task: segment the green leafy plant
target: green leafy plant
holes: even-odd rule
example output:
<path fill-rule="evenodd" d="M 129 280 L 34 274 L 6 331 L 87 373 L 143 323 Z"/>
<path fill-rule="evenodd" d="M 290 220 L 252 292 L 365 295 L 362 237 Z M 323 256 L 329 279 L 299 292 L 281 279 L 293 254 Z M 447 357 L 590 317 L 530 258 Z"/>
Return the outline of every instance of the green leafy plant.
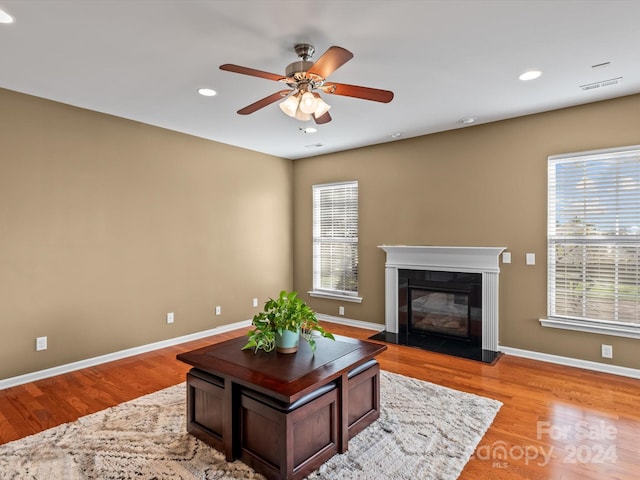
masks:
<path fill-rule="evenodd" d="M 254 348 L 256 352 L 260 349 L 268 352 L 274 349 L 276 344 L 276 333 L 281 335 L 286 330 L 293 332 L 300 332 L 303 339 L 307 341 L 312 351 L 316 351 L 316 343 L 314 336 L 319 335 L 323 337 L 335 340 L 334 336 L 320 325 L 314 311 L 298 296 L 297 292 L 288 292 L 283 290 L 277 299 L 270 298 L 265 304 L 264 310 L 253 317 L 252 323 L 255 328 L 247 334 L 249 338 L 248 342 L 242 349 Z"/>

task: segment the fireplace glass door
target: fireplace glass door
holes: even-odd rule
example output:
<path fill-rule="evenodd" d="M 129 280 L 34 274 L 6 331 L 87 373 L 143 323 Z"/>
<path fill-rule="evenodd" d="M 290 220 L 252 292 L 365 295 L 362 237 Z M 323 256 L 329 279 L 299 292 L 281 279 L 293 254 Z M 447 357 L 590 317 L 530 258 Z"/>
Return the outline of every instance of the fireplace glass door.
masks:
<path fill-rule="evenodd" d="M 409 332 L 424 334 L 432 333 L 464 339 L 470 339 L 470 319 L 469 292 L 431 290 L 423 288 L 408 287 L 409 301 L 408 326 Z"/>

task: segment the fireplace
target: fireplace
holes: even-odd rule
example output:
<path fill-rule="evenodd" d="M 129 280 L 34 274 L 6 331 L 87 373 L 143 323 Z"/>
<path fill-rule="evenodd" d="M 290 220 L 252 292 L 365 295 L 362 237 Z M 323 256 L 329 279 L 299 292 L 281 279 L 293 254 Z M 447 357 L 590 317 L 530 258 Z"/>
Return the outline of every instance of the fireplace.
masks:
<path fill-rule="evenodd" d="M 387 254 L 385 281 L 385 331 L 375 336 L 379 339 L 492 363 L 498 357 L 498 294 L 499 254 L 505 249 L 500 247 L 443 247 L 421 246 L 381 246 Z"/>

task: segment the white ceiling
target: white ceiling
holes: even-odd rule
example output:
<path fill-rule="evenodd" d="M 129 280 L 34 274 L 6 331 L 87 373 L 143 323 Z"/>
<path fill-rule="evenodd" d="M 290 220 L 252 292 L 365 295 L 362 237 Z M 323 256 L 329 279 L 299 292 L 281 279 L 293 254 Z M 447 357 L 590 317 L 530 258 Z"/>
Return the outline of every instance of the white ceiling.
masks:
<path fill-rule="evenodd" d="M 393 0 L 0 0 L 0 7 L 15 18 L 14 24 L 0 24 L 0 87 L 130 119 L 285 158 L 295 159 L 390 141 L 392 133 L 401 132 L 400 139 L 463 127 L 458 121 L 464 117 L 477 117 L 477 124 L 627 95 L 640 92 L 640 1 L 636 0 L 510 0 Z M 301 123 L 284 115 L 275 103 L 249 116 L 236 115 L 237 110 L 283 88 L 281 83 L 218 70 L 221 64 L 232 63 L 280 74 L 297 58 L 292 46 L 303 41 L 316 47 L 315 60 L 332 44 L 352 51 L 355 57 L 330 76 L 331 81 L 392 90 L 396 97 L 388 104 L 324 94 L 334 121 L 318 127 L 318 133 L 306 134 L 299 130 Z M 579 86 L 623 76 L 619 84 L 585 91 Z M 543 70 L 541 78 L 528 82 L 518 81 L 518 74 L 530 69 Z M 213 87 L 219 95 L 207 98 L 196 93 L 199 87 Z M 607 67 L 592 67 L 609 61 Z"/>

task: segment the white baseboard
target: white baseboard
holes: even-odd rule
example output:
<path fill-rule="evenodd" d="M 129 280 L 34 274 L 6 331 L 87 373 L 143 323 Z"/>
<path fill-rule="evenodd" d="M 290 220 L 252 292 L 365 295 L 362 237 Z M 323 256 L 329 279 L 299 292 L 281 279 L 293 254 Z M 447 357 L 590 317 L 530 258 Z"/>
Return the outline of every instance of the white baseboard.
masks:
<path fill-rule="evenodd" d="M 640 370 L 631 368 L 578 359 L 574 358 L 554 355 L 508 347 L 499 345 L 498 350 L 507 354 L 530 359 L 568 366 L 580 368 L 638 379 L 640 379 Z"/>
<path fill-rule="evenodd" d="M 339 317 L 323 314 L 318 313 L 317 316 L 318 319 L 328 321 L 334 323 L 366 329 L 378 331 L 382 331 L 385 329 L 385 325 L 352 319 L 346 318 L 341 316 Z"/>
<path fill-rule="evenodd" d="M 246 320 L 203 331 L 124 350 L 22 375 L 0 380 L 0 390 L 27 383 L 86 368 L 144 353 L 231 331 L 251 325 L 251 320 Z M 525 358 L 612 374 L 640 379 L 640 370 L 631 368 L 572 358 L 519 349 L 500 345 L 497 350 L 507 354 Z M 316 314 L 319 319 L 339 324 L 377 331 L 381 331 L 385 329 L 384 325 L 352 319 L 322 314 Z"/>
<path fill-rule="evenodd" d="M 251 320 L 238 322 L 195 333 L 169 339 L 100 356 L 87 359 L 34 372 L 5 379 L 0 381 L 0 390 L 19 385 L 94 366 L 140 354 L 219 334 L 230 331 L 249 326 L 251 325 Z"/>

